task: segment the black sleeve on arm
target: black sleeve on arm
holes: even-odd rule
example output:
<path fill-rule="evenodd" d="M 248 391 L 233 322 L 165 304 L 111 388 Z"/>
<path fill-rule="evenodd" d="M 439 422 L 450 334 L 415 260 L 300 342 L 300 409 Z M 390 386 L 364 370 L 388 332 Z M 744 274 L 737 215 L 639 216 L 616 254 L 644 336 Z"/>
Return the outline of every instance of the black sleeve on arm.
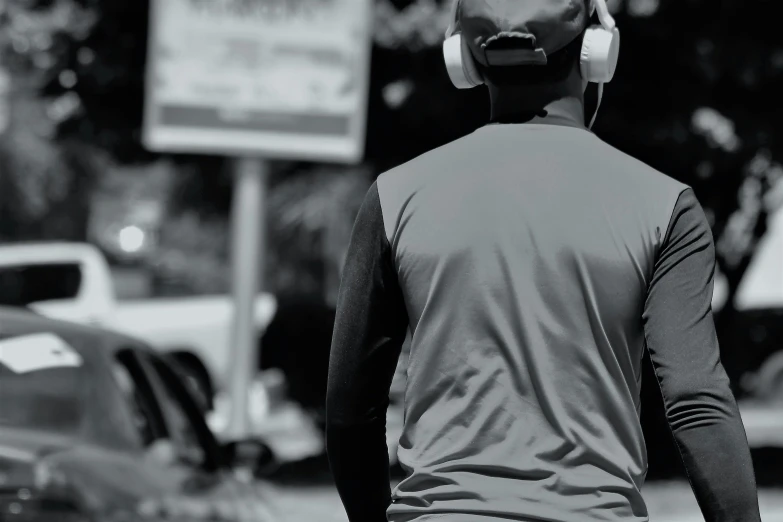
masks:
<path fill-rule="evenodd" d="M 339 494 L 351 522 L 386 522 L 386 511 L 391 501 L 388 450 L 386 442 L 386 415 L 389 402 L 389 390 L 408 327 L 408 317 L 392 260 L 391 249 L 386 235 L 377 186 L 373 183 L 356 218 L 342 276 L 330 357 L 326 405 L 326 444 L 329 461 Z"/>
<path fill-rule="evenodd" d="M 760 521 L 756 484 L 747 438 L 727 376 L 720 360 L 718 343 L 711 308 L 715 262 L 715 250 L 711 231 L 703 211 L 691 189 L 686 189 L 680 196 L 672 215 L 670 224 L 655 266 L 643 317 L 647 345 L 663 396 L 666 415 L 699 506 L 707 522 L 751 522 Z"/>

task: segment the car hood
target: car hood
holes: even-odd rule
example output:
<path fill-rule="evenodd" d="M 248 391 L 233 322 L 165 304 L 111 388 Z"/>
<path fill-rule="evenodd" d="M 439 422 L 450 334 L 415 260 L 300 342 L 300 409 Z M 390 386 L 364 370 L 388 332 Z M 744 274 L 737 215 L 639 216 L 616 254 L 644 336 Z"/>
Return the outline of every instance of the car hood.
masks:
<path fill-rule="evenodd" d="M 125 451 L 115 451 L 91 444 L 78 438 L 28 430 L 8 429 L 0 426 L 0 501 L 4 494 L 18 495 L 21 490 L 27 490 L 35 497 L 63 499 L 73 503 L 80 509 L 103 519 L 135 520 L 136 514 L 152 519 L 160 514 L 160 509 L 176 512 L 189 521 L 210 520 L 237 520 L 236 504 L 238 491 L 230 483 L 204 478 L 214 486 L 201 490 L 205 494 L 195 494 L 201 478 L 175 466 L 165 471 L 142 454 Z M 266 515 L 254 518 L 265 522 L 276 519 Z M 260 512 L 267 513 L 264 504 L 260 503 L 256 507 Z"/>
<path fill-rule="evenodd" d="M 34 469 L 36 464 L 54 453 L 66 450 L 74 445 L 73 439 L 65 436 L 30 430 L 13 429 L 0 426 L 0 488 L 29 487 L 34 486 Z"/>
<path fill-rule="evenodd" d="M 76 443 L 74 437 L 60 434 L 36 430 L 9 428 L 0 426 L 0 458 L 12 455 L 21 460 L 43 456 L 52 452 L 72 448 Z"/>

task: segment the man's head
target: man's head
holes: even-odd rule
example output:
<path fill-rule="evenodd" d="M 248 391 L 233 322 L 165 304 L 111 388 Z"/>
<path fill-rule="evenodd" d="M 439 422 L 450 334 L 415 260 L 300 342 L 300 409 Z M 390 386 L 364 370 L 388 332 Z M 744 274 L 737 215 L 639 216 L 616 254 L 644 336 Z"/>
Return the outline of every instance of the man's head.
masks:
<path fill-rule="evenodd" d="M 500 89 L 520 89 L 535 90 L 561 88 L 567 86 L 579 86 L 578 91 L 583 93 L 589 83 L 581 77 L 579 65 L 583 34 L 581 34 L 563 48 L 547 56 L 547 63 L 543 65 L 519 65 L 497 66 L 487 65 L 477 62 L 477 68 L 484 82 L 491 90 Z M 499 48 L 509 43 L 501 41 L 497 46 Z"/>
<path fill-rule="evenodd" d="M 488 86 L 494 103 L 500 92 L 505 94 L 503 98 L 516 97 L 530 105 L 535 105 L 533 98 L 543 99 L 568 97 L 580 100 L 589 82 L 603 83 L 610 80 L 614 72 L 619 46 L 619 37 L 604 0 L 455 0 L 444 52 L 450 76 L 458 87 L 466 88 L 483 83 Z M 602 26 L 590 26 L 590 16 L 597 7 Z"/>
<path fill-rule="evenodd" d="M 485 82 L 497 86 L 539 86 L 564 82 L 570 75 L 580 73 L 578 68 L 583 34 L 589 24 L 590 13 L 589 0 L 456 0 L 455 30 L 460 32 Z"/>

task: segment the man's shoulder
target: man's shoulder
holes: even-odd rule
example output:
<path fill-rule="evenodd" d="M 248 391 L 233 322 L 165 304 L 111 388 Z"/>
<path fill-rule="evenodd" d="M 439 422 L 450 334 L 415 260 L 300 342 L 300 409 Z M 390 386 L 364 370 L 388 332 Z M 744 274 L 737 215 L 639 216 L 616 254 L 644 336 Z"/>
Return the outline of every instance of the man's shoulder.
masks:
<path fill-rule="evenodd" d="M 660 190 L 670 193 L 679 194 L 689 186 L 645 162 L 601 140 L 598 141 L 605 150 L 604 154 L 607 169 L 616 174 L 619 180 L 625 180 L 643 190 Z"/>
<path fill-rule="evenodd" d="M 459 157 L 464 143 L 470 139 L 470 134 L 423 153 L 385 172 L 378 176 L 376 183 L 381 201 L 394 201 L 395 206 L 401 204 L 408 198 L 426 187 L 435 188 L 451 179 L 458 177 L 461 171 L 470 176 L 475 172 L 467 172 L 464 164 Z"/>
<path fill-rule="evenodd" d="M 415 205 L 428 205 L 422 201 L 431 202 L 439 197 L 445 185 L 453 182 L 462 175 L 473 176 L 476 172 L 469 172 L 459 156 L 462 145 L 471 135 L 468 135 L 426 152 L 382 173 L 376 180 L 376 186 L 386 228 L 390 238 L 402 214 L 411 208 L 410 203 L 415 200 Z"/>
<path fill-rule="evenodd" d="M 462 137 L 425 152 L 386 171 L 378 177 L 378 182 L 388 183 L 405 180 L 410 178 L 419 179 L 423 176 L 431 175 L 438 172 L 443 172 L 438 167 L 446 166 L 450 164 L 455 168 L 459 167 L 459 159 L 455 155 L 466 142 L 471 138 L 471 134 Z"/>
<path fill-rule="evenodd" d="M 623 208 L 632 208 L 634 213 L 647 217 L 654 225 L 662 230 L 667 229 L 681 195 L 690 187 L 686 184 L 663 172 L 641 160 L 602 141 L 603 153 L 606 176 L 603 178 L 612 190 L 606 190 L 607 197 L 611 199 L 620 198 L 623 202 Z"/>

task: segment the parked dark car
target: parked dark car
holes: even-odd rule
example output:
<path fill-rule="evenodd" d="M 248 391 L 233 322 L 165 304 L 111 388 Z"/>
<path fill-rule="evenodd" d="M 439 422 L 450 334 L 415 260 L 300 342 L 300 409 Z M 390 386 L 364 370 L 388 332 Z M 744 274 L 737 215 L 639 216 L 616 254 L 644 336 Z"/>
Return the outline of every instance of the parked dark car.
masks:
<path fill-rule="evenodd" d="M 243 479 L 232 468 L 239 453 L 218 445 L 185 385 L 164 360 L 138 340 L 104 330 L 51 320 L 20 309 L 0 308 L 0 522 L 85 522 L 198 521 L 203 520 L 272 522 L 277 519 L 260 486 Z"/>

